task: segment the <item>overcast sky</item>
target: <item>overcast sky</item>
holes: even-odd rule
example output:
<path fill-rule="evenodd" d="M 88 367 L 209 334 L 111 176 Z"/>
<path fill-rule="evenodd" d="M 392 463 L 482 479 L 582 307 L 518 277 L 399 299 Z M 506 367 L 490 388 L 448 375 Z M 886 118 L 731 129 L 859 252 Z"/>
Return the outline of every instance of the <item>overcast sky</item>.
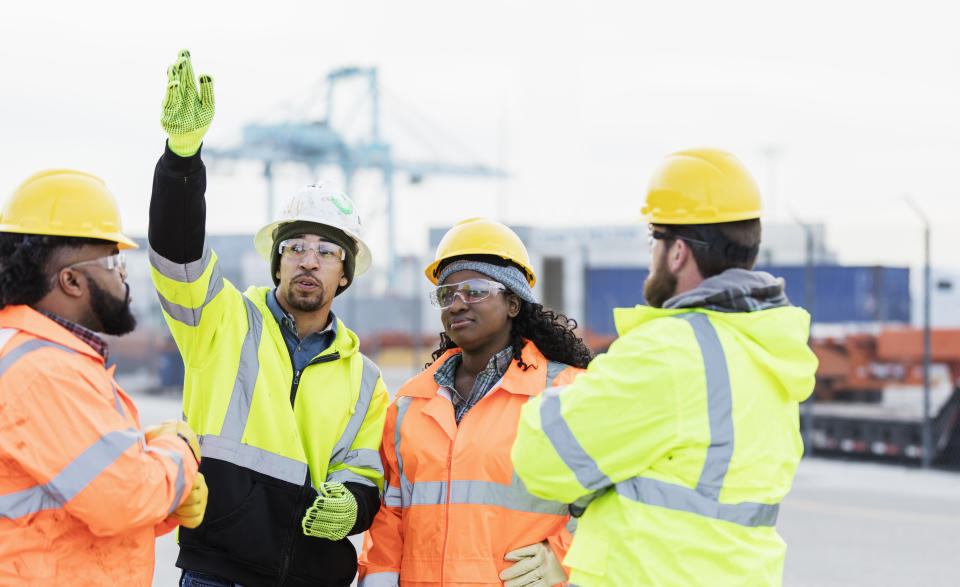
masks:
<path fill-rule="evenodd" d="M 665 153 L 692 146 L 717 146 L 737 153 L 753 172 L 767 198 L 772 219 L 797 218 L 828 223 L 829 243 L 845 262 L 901 264 L 921 259 L 920 222 L 902 198 L 908 194 L 933 220 L 935 265 L 960 268 L 960 201 L 955 160 L 960 152 L 960 35 L 956 34 L 957 11 L 950 2 L 593 2 L 586 3 L 498 1 L 470 2 L 262 2 L 250 7 L 238 2 L 94 2 L 7 2 L 0 17 L 0 58 L 4 64 L 0 109 L 0 189 L 6 195 L 35 170 L 70 166 L 101 175 L 120 200 L 127 232 L 145 235 L 151 175 L 165 136 L 158 123 L 166 69 L 184 46 L 192 50 L 196 72 L 214 75 L 218 111 L 205 145 L 224 149 L 238 143 L 244 123 L 322 113 L 320 82 L 330 69 L 353 65 L 378 67 L 384 94 L 383 132 L 401 158 L 484 163 L 509 169 L 511 180 L 430 177 L 413 186 L 401 175 L 396 182 L 399 253 L 421 253 L 427 246 L 426 228 L 475 215 L 497 216 L 510 223 L 555 226 L 628 222 L 637 217 L 648 175 Z M 264 185 L 255 164 L 214 166 L 209 174 L 208 225 L 215 232 L 254 232 L 264 221 Z M 385 252 L 383 190 L 376 172 L 358 176 L 352 194 L 366 217 L 375 257 Z M 360 92 L 343 89 L 344 132 L 359 133 L 366 113 L 351 106 Z M 312 178 L 306 169 L 280 169 L 278 200 Z M 340 181 L 338 169 L 323 169 L 321 175 Z"/>

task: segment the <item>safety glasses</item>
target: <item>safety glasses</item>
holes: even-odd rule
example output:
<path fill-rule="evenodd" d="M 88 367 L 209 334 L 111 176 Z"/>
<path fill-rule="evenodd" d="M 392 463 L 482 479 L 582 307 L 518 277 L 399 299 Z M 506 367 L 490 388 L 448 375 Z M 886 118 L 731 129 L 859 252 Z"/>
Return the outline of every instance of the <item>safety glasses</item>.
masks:
<path fill-rule="evenodd" d="M 317 255 L 321 262 L 331 262 L 335 260 L 343 261 L 345 258 L 344 250 L 339 246 L 325 241 L 321 241 L 317 243 L 311 243 L 303 239 L 297 238 L 291 238 L 283 241 L 279 243 L 278 250 L 279 254 L 290 258 L 299 259 L 303 258 L 309 251 L 313 251 Z"/>
<path fill-rule="evenodd" d="M 483 279 L 471 279 L 461 282 L 441 285 L 435 288 L 430 294 L 430 301 L 436 307 L 443 309 L 450 307 L 458 296 L 464 303 L 472 304 L 486 299 L 500 291 L 505 291 L 506 287 L 499 282 Z"/>
<path fill-rule="evenodd" d="M 122 253 L 116 253 L 112 255 L 91 260 L 75 263 L 69 266 L 69 268 L 73 268 L 85 265 L 94 264 L 98 265 L 108 270 L 118 270 L 121 274 L 126 275 L 126 256 Z"/>
<path fill-rule="evenodd" d="M 670 233 L 661 231 L 657 231 L 650 228 L 648 231 L 648 245 L 652 250 L 655 240 L 670 239 L 679 239 L 697 246 L 707 247 L 710 245 L 705 241 L 684 236 L 674 233 Z"/>

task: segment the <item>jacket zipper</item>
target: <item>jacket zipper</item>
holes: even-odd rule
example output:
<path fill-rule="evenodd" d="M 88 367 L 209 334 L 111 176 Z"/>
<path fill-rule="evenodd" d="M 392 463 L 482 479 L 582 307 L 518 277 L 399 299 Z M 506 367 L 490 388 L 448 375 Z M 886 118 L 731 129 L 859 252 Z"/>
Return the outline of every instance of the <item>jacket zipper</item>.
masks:
<path fill-rule="evenodd" d="M 292 556 L 292 546 L 296 536 L 296 532 L 300 530 L 300 520 L 306 512 L 300 512 L 294 511 L 290 521 L 291 530 L 288 534 L 281 552 L 281 562 L 277 585 L 283 585 L 288 574 Z M 292 380 L 290 396 L 291 409 L 293 409 L 294 403 L 302 373 L 308 367 L 312 365 L 334 361 L 340 358 L 340 352 L 336 352 L 314 358 L 301 370 L 296 370 Z M 306 477 L 301 487 L 300 496 L 302 497 L 308 489 L 312 490 L 311 476 L 308 464 Z"/>

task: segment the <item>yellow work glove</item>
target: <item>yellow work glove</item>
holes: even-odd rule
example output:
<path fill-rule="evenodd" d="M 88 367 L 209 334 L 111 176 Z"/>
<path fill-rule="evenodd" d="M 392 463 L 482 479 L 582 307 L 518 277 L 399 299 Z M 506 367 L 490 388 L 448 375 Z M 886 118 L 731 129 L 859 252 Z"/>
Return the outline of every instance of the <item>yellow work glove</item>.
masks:
<path fill-rule="evenodd" d="M 198 464 L 199 464 L 201 456 L 201 452 L 198 439 L 195 433 L 185 421 L 181 420 L 167 420 L 161 424 L 147 427 L 144 431 L 145 439 L 148 443 L 159 435 L 170 435 L 180 437 L 190 448 Z"/>
<path fill-rule="evenodd" d="M 176 510 L 172 513 L 170 517 L 178 521 L 179 524 L 187 528 L 195 528 L 200 525 L 203 519 L 207 503 L 208 491 L 203 474 L 198 472 L 195 477 L 191 491 L 187 497 Z"/>
<path fill-rule="evenodd" d="M 176 62 L 168 68 L 168 84 L 162 107 L 161 125 L 169 137 L 168 144 L 172 152 L 183 157 L 193 156 L 199 149 L 204 135 L 211 123 L 214 115 L 215 105 L 212 76 L 202 74 L 199 79 L 199 91 L 195 80 L 189 50 L 181 50 Z"/>
<path fill-rule="evenodd" d="M 357 508 L 357 503 L 353 495 L 341 482 L 324 482 L 318 489 L 319 494 L 302 519 L 301 525 L 304 535 L 325 538 L 335 541 L 345 538 L 356 522 Z"/>
<path fill-rule="evenodd" d="M 500 573 L 499 578 L 504 581 L 504 587 L 551 587 L 566 582 L 568 578 L 548 542 L 544 541 L 506 553 L 505 560 L 517 562 Z"/>

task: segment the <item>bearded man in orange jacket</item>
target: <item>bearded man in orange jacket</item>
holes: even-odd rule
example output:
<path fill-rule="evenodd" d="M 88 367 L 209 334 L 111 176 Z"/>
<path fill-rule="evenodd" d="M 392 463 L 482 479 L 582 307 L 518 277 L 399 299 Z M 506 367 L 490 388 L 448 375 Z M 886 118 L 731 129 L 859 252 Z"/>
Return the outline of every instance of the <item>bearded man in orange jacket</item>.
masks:
<path fill-rule="evenodd" d="M 113 367 L 107 368 L 108 346 L 96 333 L 122 335 L 135 328 L 122 250 L 138 246 L 121 232 L 116 201 L 99 178 L 71 170 L 51 170 L 32 175 L 0 209 L 0 585 L 149 585 L 152 579 L 156 536 L 170 531 L 179 523 L 193 528 L 201 523 L 208 493 L 198 466 L 200 456 L 196 436 L 185 422 L 170 421 L 142 432 L 136 407 L 113 379 Z"/>

